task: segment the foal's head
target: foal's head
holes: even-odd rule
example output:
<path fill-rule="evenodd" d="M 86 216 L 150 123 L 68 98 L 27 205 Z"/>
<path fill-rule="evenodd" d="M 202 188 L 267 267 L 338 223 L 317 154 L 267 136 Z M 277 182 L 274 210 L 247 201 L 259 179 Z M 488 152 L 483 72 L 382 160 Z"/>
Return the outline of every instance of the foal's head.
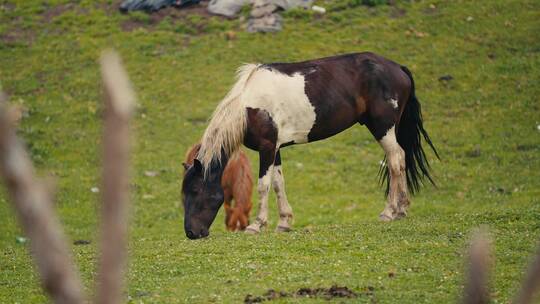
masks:
<path fill-rule="evenodd" d="M 187 165 L 182 187 L 182 192 L 184 203 L 184 227 L 186 235 L 189 239 L 198 239 L 209 235 L 209 229 L 215 218 L 219 209 L 223 203 L 224 197 L 223 190 L 221 186 L 221 179 L 222 171 L 216 166 L 210 170 L 204 178 L 204 168 L 199 160 L 194 159 L 193 165 Z"/>

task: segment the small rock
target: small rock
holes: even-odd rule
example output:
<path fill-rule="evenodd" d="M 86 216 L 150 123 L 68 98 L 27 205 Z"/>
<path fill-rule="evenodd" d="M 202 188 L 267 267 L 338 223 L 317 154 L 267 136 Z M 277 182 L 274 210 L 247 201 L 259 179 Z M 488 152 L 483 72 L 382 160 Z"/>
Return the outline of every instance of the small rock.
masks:
<path fill-rule="evenodd" d="M 448 74 L 449 75 L 444 75 L 439 77 L 438 80 L 440 81 L 444 81 L 442 82 L 447 81 L 445 82 L 453 80 L 453 76 L 452 76 Z"/>
<path fill-rule="evenodd" d="M 21 244 L 22 244 L 26 243 L 28 239 L 26 237 L 18 236 L 16 238 L 16 243 Z"/>
<path fill-rule="evenodd" d="M 93 193 L 99 193 L 99 188 L 97 187 L 93 187 L 89 190 Z"/>
<path fill-rule="evenodd" d="M 326 13 L 326 9 L 325 8 L 320 6 L 314 5 L 313 7 L 312 5 L 312 10 L 320 14 L 324 14 Z"/>
<path fill-rule="evenodd" d="M 357 208 L 359 206 L 355 203 L 354 203 L 350 205 L 345 208 L 346 211 L 351 211 Z"/>
<path fill-rule="evenodd" d="M 423 32 L 416 31 L 415 34 L 415 36 L 419 38 L 423 38 L 427 36 L 427 34 Z"/>
<path fill-rule="evenodd" d="M 300 169 L 303 168 L 303 164 L 299 162 L 296 162 L 295 166 L 296 164 L 296 168 Z"/>
<path fill-rule="evenodd" d="M 146 291 L 137 291 L 136 293 L 135 291 L 134 297 L 138 298 L 148 296 L 150 295 L 150 292 Z"/>
<path fill-rule="evenodd" d="M 431 9 L 436 9 L 436 6 L 434 4 L 430 4 L 429 7 Z"/>
<path fill-rule="evenodd" d="M 154 171 L 146 171 L 144 172 L 145 176 L 150 177 L 154 177 L 160 174 L 158 173 L 160 172 Z"/>
<path fill-rule="evenodd" d="M 467 22 L 470 22 L 474 20 L 475 19 L 471 16 L 468 16 L 466 19 Z"/>

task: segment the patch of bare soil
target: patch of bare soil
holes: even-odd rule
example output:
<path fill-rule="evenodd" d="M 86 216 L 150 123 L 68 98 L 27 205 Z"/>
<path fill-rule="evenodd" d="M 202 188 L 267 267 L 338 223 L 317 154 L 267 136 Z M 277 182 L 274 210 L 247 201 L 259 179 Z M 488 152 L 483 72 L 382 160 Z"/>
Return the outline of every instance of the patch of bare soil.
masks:
<path fill-rule="evenodd" d="M 174 20 L 177 19 L 182 19 L 189 15 L 198 15 L 207 18 L 214 16 L 208 12 L 207 8 L 208 4 L 208 1 L 202 1 L 198 4 L 190 5 L 185 7 L 179 8 L 173 7 L 171 6 L 160 10 L 151 14 L 151 19 L 153 23 L 159 23 L 163 18 L 169 17 Z"/>
<path fill-rule="evenodd" d="M 407 12 L 405 9 L 396 7 L 394 5 L 390 11 L 390 17 L 394 19 L 396 19 L 401 18 L 405 16 Z"/>
<path fill-rule="evenodd" d="M 296 291 L 292 292 L 277 291 L 272 289 L 270 289 L 261 296 L 254 296 L 250 294 L 246 295 L 244 302 L 245 304 L 259 303 L 288 297 L 295 298 L 309 297 L 310 298 L 322 298 L 328 300 L 336 298 L 348 298 L 350 299 L 359 297 L 361 295 L 366 295 L 368 296 L 373 295 L 374 287 L 368 287 L 366 292 L 358 293 L 351 290 L 348 287 L 335 285 L 329 288 L 301 288 Z"/>
<path fill-rule="evenodd" d="M 69 4 L 60 5 L 52 7 L 46 10 L 42 15 L 43 19 L 45 22 L 49 22 L 56 17 L 71 9 L 73 9 L 74 5 L 73 3 L 67 3 Z"/>
<path fill-rule="evenodd" d="M 15 27 L 1 34 L 0 35 L 0 43 L 1 43 L 7 46 L 12 46 L 20 44 L 29 45 L 34 41 L 35 37 L 35 33 L 31 31 L 22 29 L 21 27 Z"/>
<path fill-rule="evenodd" d="M 129 20 L 124 22 L 121 26 L 124 31 L 132 31 L 138 28 L 152 28 L 156 25 L 160 23 L 164 18 L 169 18 L 173 22 L 186 19 L 187 16 L 193 15 L 197 15 L 203 17 L 203 19 L 208 19 L 212 17 L 217 16 L 209 13 L 207 9 L 208 3 L 210 1 L 202 1 L 198 4 L 190 5 L 185 7 L 179 8 L 171 6 L 161 9 L 155 12 L 149 13 L 150 21 L 146 22 L 138 20 Z M 114 10 L 120 13 L 119 8 L 121 1 L 114 6 Z"/>

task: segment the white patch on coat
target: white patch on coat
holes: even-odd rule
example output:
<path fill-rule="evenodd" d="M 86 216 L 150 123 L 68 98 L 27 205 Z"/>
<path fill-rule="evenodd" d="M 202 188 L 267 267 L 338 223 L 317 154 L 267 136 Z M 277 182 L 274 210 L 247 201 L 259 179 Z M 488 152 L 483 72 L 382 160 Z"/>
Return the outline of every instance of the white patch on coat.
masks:
<path fill-rule="evenodd" d="M 268 112 L 275 124 L 278 130 L 278 145 L 292 141 L 296 143 L 306 143 L 308 140 L 308 135 L 315 122 L 316 117 L 315 110 L 305 92 L 305 78 L 301 73 L 296 73 L 291 76 L 272 70 L 265 68 L 259 68 L 256 72 L 251 75 L 250 80 L 245 89 L 242 97 L 245 107 L 255 108 L 264 110 Z"/>
<path fill-rule="evenodd" d="M 397 99 L 392 98 L 392 100 L 391 98 L 388 102 L 392 105 L 394 109 L 397 109 L 398 107 L 398 103 Z"/>
<path fill-rule="evenodd" d="M 389 129 L 388 129 L 385 135 L 379 141 L 380 144 L 385 152 L 391 151 L 395 150 L 399 146 L 396 139 L 395 129 L 395 125 L 394 125 Z"/>

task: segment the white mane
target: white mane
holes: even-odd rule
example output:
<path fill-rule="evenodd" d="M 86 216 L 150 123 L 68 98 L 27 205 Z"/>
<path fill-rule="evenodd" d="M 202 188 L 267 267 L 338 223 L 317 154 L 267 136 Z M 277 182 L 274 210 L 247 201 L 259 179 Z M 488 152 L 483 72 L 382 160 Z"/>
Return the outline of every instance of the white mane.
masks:
<path fill-rule="evenodd" d="M 201 143 L 201 147 L 198 153 L 197 158 L 203 165 L 205 177 L 209 171 L 211 162 L 214 160 L 221 162 L 221 150 L 223 149 L 227 157 L 231 156 L 243 142 L 245 132 L 247 123 L 247 115 L 242 98 L 242 94 L 247 82 L 252 74 L 259 66 L 259 64 L 245 64 L 238 69 L 237 74 L 237 81 L 223 100 L 219 103 L 211 117 L 209 124 L 204 133 Z"/>

